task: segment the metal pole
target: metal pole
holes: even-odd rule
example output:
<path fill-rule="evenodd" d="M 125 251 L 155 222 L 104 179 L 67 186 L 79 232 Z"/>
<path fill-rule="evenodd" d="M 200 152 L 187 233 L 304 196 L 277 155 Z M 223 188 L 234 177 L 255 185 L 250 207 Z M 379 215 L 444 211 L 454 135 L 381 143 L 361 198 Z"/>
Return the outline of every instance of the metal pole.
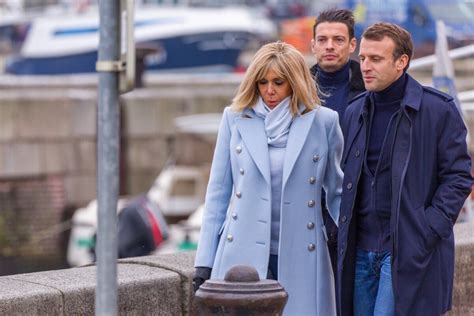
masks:
<path fill-rule="evenodd" d="M 98 160 L 97 179 L 98 213 L 97 254 L 97 286 L 95 296 L 95 315 L 117 315 L 117 235 L 116 214 L 119 184 L 119 92 L 118 71 L 99 72 L 98 134 Z M 98 61 L 115 61 L 120 59 L 120 16 L 119 1 L 105 1 L 99 1 L 100 17 L 100 39 Z"/>

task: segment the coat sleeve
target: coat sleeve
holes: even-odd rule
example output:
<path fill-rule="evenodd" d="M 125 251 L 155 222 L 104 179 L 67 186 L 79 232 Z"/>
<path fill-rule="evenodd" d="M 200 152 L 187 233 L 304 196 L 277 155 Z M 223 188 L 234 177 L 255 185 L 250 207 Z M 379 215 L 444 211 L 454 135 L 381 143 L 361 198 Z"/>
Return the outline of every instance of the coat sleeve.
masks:
<path fill-rule="evenodd" d="M 228 113 L 231 109 L 227 108 L 224 111 L 219 130 L 211 168 L 210 176 L 205 199 L 205 205 L 195 262 L 195 267 L 208 267 L 212 268 L 219 240 L 219 231 L 225 220 L 233 185 L 231 170 L 230 149 L 231 132 Z"/>
<path fill-rule="evenodd" d="M 323 187 L 326 193 L 326 206 L 334 222 L 337 226 L 339 215 L 342 190 L 343 174 L 340 166 L 343 149 L 343 137 L 339 123 L 337 112 L 332 112 L 334 115 L 328 136 L 328 159 L 323 183 Z"/>
<path fill-rule="evenodd" d="M 471 191 L 472 181 L 471 172 L 471 160 L 468 154 L 466 140 L 467 130 L 458 110 L 453 102 L 449 102 L 446 113 L 444 113 L 443 121 L 438 131 L 438 147 L 437 151 L 438 159 L 438 186 L 435 192 L 430 205 L 426 210 L 427 217 L 432 230 L 441 238 L 446 238 L 450 237 L 453 227 L 465 200 Z"/>

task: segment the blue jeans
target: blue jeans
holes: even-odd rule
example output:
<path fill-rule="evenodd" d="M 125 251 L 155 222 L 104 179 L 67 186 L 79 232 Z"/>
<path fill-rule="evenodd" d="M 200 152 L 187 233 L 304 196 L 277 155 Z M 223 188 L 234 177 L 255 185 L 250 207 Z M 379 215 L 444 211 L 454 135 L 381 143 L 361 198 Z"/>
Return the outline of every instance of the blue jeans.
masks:
<path fill-rule="evenodd" d="M 394 316 L 394 299 L 391 272 L 391 254 L 389 251 L 381 252 L 371 252 L 357 249 L 356 258 L 356 263 L 354 289 L 354 316 Z"/>

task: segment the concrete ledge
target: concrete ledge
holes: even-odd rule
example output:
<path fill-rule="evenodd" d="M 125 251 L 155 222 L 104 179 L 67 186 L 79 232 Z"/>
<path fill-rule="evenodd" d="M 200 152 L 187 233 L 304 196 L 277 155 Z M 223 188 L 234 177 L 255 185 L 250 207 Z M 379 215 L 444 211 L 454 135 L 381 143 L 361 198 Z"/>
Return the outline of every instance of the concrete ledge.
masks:
<path fill-rule="evenodd" d="M 192 289 L 192 277 L 194 270 L 194 262 L 195 252 L 182 252 L 182 253 L 140 257 L 120 260 L 123 262 L 129 264 L 138 264 L 163 269 L 177 273 L 180 277 L 181 287 L 180 286 L 181 291 L 180 296 L 183 298 L 181 302 L 181 309 L 184 315 L 189 315 L 193 309 L 192 300 L 194 296 L 194 293 Z"/>
<path fill-rule="evenodd" d="M 191 315 L 193 308 L 193 293 L 191 285 L 195 252 L 180 253 L 123 259 L 118 261 L 118 309 L 120 315 Z M 76 268 L 0 277 L 0 315 L 69 315 L 73 314 L 88 315 L 94 315 L 94 308 L 96 280 L 96 266 L 91 266 Z M 474 222 L 455 224 L 456 244 L 456 259 L 453 310 L 446 315 L 457 316 L 474 315 L 474 266 L 472 262 L 474 255 Z"/>
<path fill-rule="evenodd" d="M 205 95 L 203 89 L 209 93 L 215 93 L 218 95 L 227 94 L 234 95 L 237 87 L 243 78 L 243 74 L 223 73 L 200 73 L 192 74 L 188 73 L 176 74 L 161 74 L 149 73 L 144 76 L 144 83 L 145 89 L 137 89 L 127 95 L 139 93 L 143 95 L 143 91 L 147 88 L 157 89 L 160 93 L 164 93 L 168 96 L 174 96 L 181 97 L 190 93 L 193 95 Z M 98 74 L 39 76 L 17 76 L 4 74 L 0 76 L 0 91 L 5 94 L 7 99 L 14 99 L 21 98 L 23 96 L 9 92 L 13 90 L 24 90 L 25 94 L 30 96 L 37 92 L 40 98 L 49 95 L 51 91 L 67 97 L 77 97 L 81 98 L 85 96 L 89 97 L 93 96 L 97 89 L 98 81 Z"/>
<path fill-rule="evenodd" d="M 74 314 L 87 315 L 94 315 L 94 310 L 96 279 L 96 266 L 17 275 L 0 278 L 0 315 L 70 315 Z M 158 315 L 182 315 L 183 294 L 181 277 L 176 273 L 169 270 L 144 265 L 130 264 L 119 262 L 118 267 L 118 310 L 120 315 L 128 315 L 132 314 L 139 315 L 149 314 Z"/>
<path fill-rule="evenodd" d="M 453 292 L 453 310 L 446 315 L 453 316 L 459 316 L 474 315 L 474 243 L 474 222 L 472 221 L 468 223 L 459 223 L 454 226 L 456 247 L 455 270 L 455 280 Z"/>
<path fill-rule="evenodd" d="M 34 283 L 16 280 L 12 278 L 4 277 L 0 279 L 0 314 L 5 315 L 45 315 L 49 314 L 54 315 L 63 315 L 63 304 L 61 294 L 61 292 L 50 287 Z"/>

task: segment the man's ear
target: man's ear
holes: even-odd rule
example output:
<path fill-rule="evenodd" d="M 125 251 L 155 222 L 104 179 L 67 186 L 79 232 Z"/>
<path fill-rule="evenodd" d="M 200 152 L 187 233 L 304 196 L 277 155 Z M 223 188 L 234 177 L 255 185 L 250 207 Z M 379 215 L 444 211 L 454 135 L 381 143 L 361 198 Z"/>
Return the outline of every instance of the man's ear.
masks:
<path fill-rule="evenodd" d="M 311 50 L 314 55 L 315 51 L 315 47 L 313 46 L 315 46 L 315 42 L 314 37 L 311 41 Z"/>
<path fill-rule="evenodd" d="M 409 59 L 408 55 L 404 54 L 401 56 L 400 56 L 396 62 L 396 68 L 399 70 L 404 70 L 407 65 L 409 61 Z"/>
<path fill-rule="evenodd" d="M 350 41 L 349 51 L 351 54 L 356 50 L 357 44 L 357 40 L 354 36 Z"/>

